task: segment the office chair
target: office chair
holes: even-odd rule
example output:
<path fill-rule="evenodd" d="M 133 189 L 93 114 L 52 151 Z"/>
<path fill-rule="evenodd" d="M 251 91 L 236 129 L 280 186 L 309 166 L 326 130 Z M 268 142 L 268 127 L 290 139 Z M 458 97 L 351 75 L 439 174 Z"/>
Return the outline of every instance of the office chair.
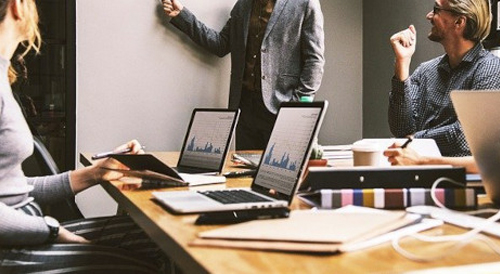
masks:
<path fill-rule="evenodd" d="M 34 153 L 24 161 L 22 165 L 25 176 L 37 176 L 54 175 L 60 173 L 60 171 L 51 155 L 43 143 L 38 137 L 34 136 Z M 83 214 L 79 210 L 73 197 L 64 201 L 63 201 L 52 204 L 45 207 L 44 212 L 56 218 L 60 221 L 66 221 L 83 218 Z"/>

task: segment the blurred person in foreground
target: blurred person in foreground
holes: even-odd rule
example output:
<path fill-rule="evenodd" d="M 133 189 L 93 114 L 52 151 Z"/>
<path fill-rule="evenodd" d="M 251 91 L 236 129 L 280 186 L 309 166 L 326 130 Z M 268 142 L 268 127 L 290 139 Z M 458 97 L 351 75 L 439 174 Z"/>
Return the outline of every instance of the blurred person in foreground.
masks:
<path fill-rule="evenodd" d="M 166 266 L 165 261 L 158 248 L 128 216 L 117 216 L 77 220 L 61 224 L 54 218 L 44 215 L 41 206 L 69 198 L 82 191 L 103 181 L 118 180 L 124 175 L 108 169 L 125 168 L 113 159 L 101 160 L 92 166 L 51 176 L 28 178 L 24 175 L 21 165 L 25 159 L 33 153 L 34 143 L 32 135 L 20 107 L 15 100 L 10 85 L 16 80 L 17 74 L 14 70 L 11 61 L 16 62 L 32 49 L 38 52 L 41 44 L 41 39 L 38 24 L 38 15 L 35 0 L 0 0 L 0 221 L 0 273 L 29 273 L 39 272 L 62 273 L 70 272 L 93 273 L 158 273 Z M 141 145 L 135 140 L 120 146 L 115 150 L 130 148 L 132 153 L 141 153 Z M 24 52 L 19 56 L 14 56 L 20 44 Z"/>

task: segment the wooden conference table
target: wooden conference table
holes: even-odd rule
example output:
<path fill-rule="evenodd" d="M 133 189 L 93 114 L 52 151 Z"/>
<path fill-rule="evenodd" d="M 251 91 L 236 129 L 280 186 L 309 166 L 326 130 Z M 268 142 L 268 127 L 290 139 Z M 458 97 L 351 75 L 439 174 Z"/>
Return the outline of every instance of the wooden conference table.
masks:
<path fill-rule="evenodd" d="M 418 263 L 407 259 L 398 254 L 389 243 L 357 252 L 333 255 L 325 255 L 246 250 L 202 247 L 189 246 L 189 243 L 194 240 L 199 232 L 216 228 L 221 226 L 198 226 L 193 224 L 198 215 L 174 215 L 152 200 L 151 190 L 138 189 L 132 185 L 117 181 L 102 183 L 103 187 L 113 198 L 118 204 L 120 209 L 125 210 L 134 220 L 185 273 L 328 273 L 392 273 L 438 267 L 463 265 L 499 261 L 500 257 L 493 252 L 486 245 L 476 241 L 467 245 L 461 250 L 441 260 L 429 263 Z M 403 246 L 419 254 L 433 254 L 440 255 L 448 250 L 446 245 L 429 245 L 407 238 L 402 241 Z M 432 234 L 448 234 L 463 233 L 463 229 L 450 225 L 444 225 L 426 232 Z M 177 163 L 178 152 L 152 152 L 155 156 L 172 166 Z M 227 180 L 226 187 L 246 187 L 250 185 L 251 178 L 232 178 Z M 293 210 L 307 209 L 309 207 L 296 198 L 291 206 Z M 83 165 L 90 165 L 91 153 L 81 153 L 80 160 Z M 172 191 L 181 190 L 186 188 L 166 188 L 165 191 Z M 307 227 L 315 224 L 303 224 L 304 233 L 307 233 Z M 493 238 L 496 243 L 500 245 L 500 240 Z"/>

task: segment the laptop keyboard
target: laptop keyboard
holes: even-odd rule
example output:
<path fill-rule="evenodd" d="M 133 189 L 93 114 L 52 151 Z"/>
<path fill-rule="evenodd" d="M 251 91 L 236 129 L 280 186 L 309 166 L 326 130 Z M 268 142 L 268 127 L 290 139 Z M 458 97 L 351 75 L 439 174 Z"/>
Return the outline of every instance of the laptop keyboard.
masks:
<path fill-rule="evenodd" d="M 180 173 L 196 174 L 211 173 L 216 173 L 216 171 L 212 170 L 206 170 L 198 168 L 182 167 L 176 167 L 175 169 Z"/>
<path fill-rule="evenodd" d="M 244 190 L 218 190 L 216 191 L 199 191 L 199 193 L 217 201 L 224 204 L 246 203 L 253 202 L 262 202 L 273 201 Z"/>

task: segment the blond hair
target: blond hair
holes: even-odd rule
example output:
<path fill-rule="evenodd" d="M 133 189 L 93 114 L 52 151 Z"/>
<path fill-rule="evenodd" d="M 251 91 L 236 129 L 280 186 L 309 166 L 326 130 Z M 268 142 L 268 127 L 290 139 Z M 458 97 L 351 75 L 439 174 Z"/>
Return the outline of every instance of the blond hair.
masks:
<path fill-rule="evenodd" d="M 26 49 L 18 56 L 16 61 L 20 61 L 21 66 L 24 66 L 24 62 L 22 62 L 23 57 L 32 49 L 37 53 L 39 53 L 42 42 L 40 32 L 38 25 L 39 19 L 37 8 L 35 0 L 18 0 L 20 1 L 24 11 L 25 17 L 24 16 L 25 21 L 24 32 L 26 39 L 20 43 Z M 3 21 L 8 8 L 10 3 L 17 0 L 0 0 L 0 21 Z M 10 83 L 15 82 L 18 76 L 17 72 L 11 64 L 8 74 Z"/>
<path fill-rule="evenodd" d="M 489 34 L 491 26 L 491 8 L 489 0 L 448 0 L 450 8 L 457 13 L 463 15 L 467 18 L 466 27 L 464 34 L 464 38 L 473 41 L 479 42 L 485 39 Z"/>

